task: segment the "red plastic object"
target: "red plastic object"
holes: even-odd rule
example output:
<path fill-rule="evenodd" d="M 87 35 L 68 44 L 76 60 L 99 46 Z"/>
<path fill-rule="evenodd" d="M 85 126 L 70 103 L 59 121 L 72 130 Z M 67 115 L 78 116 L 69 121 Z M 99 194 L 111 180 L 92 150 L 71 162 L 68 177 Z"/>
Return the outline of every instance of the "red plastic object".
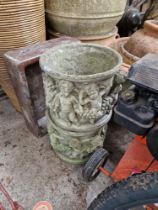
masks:
<path fill-rule="evenodd" d="M 51 204 L 49 202 L 45 201 L 41 201 L 35 205 L 33 209 L 34 210 L 41 210 L 39 209 L 43 210 L 41 209 L 48 210 L 53 210 L 53 208 Z"/>
<path fill-rule="evenodd" d="M 142 172 L 142 171 L 147 172 L 158 172 L 158 161 L 153 158 L 146 145 L 146 138 L 140 136 L 136 136 L 133 141 L 129 146 L 127 150 L 119 163 L 113 172 L 111 176 L 111 178 L 115 181 L 119 181 L 127 178 L 133 174 L 143 173 Z M 145 206 L 146 210 L 158 210 L 158 207 L 153 204 Z M 107 174 L 103 172 L 105 175 Z"/>
<path fill-rule="evenodd" d="M 158 210 L 158 207 L 155 206 L 151 204 L 151 205 L 146 206 L 146 210 Z"/>
<path fill-rule="evenodd" d="M 23 207 L 22 207 L 16 202 L 12 200 L 12 199 L 5 189 L 1 183 L 0 184 L 0 190 L 2 193 L 6 198 L 10 205 L 12 209 L 13 210 L 24 210 Z M 0 204 L 0 210 L 5 210 L 5 208 L 3 206 L 1 202 Z"/>
<path fill-rule="evenodd" d="M 117 181 L 128 178 L 130 176 L 134 173 L 139 173 L 143 171 L 156 172 L 158 172 L 158 161 L 156 161 L 150 153 L 146 145 L 146 139 L 142 137 L 138 136 L 136 136 L 132 143 L 129 145 L 128 149 L 117 166 L 113 172 L 111 176 L 115 182 L 116 181 Z"/>
<path fill-rule="evenodd" d="M 111 175 L 105 168 L 101 167 L 99 167 L 99 170 L 105 175 L 110 177 Z"/>

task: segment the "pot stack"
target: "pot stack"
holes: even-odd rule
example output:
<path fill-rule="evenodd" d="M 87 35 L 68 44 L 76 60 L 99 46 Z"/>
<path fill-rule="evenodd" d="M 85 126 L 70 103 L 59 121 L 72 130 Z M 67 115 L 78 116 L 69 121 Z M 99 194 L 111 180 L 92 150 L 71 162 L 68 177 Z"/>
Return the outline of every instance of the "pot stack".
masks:
<path fill-rule="evenodd" d="M 0 5 L 0 84 L 10 99 L 12 103 L 17 110 L 20 110 L 19 104 L 14 91 L 10 77 L 5 65 L 3 58 L 4 53 L 11 50 L 41 41 L 45 41 L 45 29 L 44 6 L 44 0 L 1 0 Z"/>
<path fill-rule="evenodd" d="M 113 41 L 117 34 L 117 30 L 116 25 L 123 15 L 126 4 L 126 0 L 117 0 L 117 4 L 115 0 L 78 0 L 80 1 L 72 0 L 45 0 L 46 6 L 46 14 L 49 24 L 49 28 L 48 32 L 50 36 L 58 37 L 64 35 L 75 37 L 85 42 L 89 42 L 102 44 L 105 40 L 109 39 Z"/>

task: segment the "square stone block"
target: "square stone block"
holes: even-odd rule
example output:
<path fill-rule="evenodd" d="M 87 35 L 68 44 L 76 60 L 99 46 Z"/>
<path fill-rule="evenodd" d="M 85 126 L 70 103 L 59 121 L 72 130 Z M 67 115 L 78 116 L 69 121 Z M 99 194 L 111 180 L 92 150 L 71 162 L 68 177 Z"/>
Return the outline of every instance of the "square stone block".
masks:
<path fill-rule="evenodd" d="M 49 40 L 44 42 L 31 45 L 20 49 L 7 52 L 4 56 L 8 70 L 11 76 L 12 81 L 21 107 L 22 113 L 26 122 L 27 126 L 32 133 L 37 136 L 42 136 L 47 133 L 47 127 L 46 129 L 47 121 L 45 115 L 45 96 L 44 92 L 42 75 L 42 71 L 39 65 L 39 60 L 40 56 L 44 53 L 44 51 L 65 42 L 65 43 L 70 42 L 77 42 L 78 40 L 68 37 L 62 37 L 55 39 Z"/>

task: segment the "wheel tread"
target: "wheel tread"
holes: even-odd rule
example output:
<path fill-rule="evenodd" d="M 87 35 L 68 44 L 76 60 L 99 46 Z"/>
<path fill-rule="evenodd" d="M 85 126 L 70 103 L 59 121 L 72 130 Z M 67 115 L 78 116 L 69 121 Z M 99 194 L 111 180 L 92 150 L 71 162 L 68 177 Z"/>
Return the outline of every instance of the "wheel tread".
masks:
<path fill-rule="evenodd" d="M 144 174 L 136 175 L 132 176 L 125 180 L 123 180 L 114 184 L 103 191 L 93 202 L 88 209 L 89 210 L 114 210 L 114 208 L 109 208 L 107 209 L 106 203 L 110 203 L 117 199 L 121 196 L 130 194 L 130 195 L 134 194 L 133 195 L 138 192 L 138 190 L 145 193 L 146 192 L 150 190 L 156 190 L 157 194 L 157 200 L 158 198 L 158 173 L 142 173 Z"/>

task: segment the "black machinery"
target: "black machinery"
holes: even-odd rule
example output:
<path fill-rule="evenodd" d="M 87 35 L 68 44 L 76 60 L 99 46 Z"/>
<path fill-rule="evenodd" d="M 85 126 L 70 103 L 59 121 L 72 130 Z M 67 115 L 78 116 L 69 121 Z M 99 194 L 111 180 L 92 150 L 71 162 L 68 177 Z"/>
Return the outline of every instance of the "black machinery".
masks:
<path fill-rule="evenodd" d="M 118 124 L 126 128 L 132 132 L 138 135 L 143 136 L 147 136 L 147 144 L 152 155 L 158 160 L 158 122 L 157 124 L 158 118 L 158 55 L 152 54 L 148 54 L 138 61 L 132 65 L 130 69 L 127 77 L 127 81 L 133 85 L 130 88 L 122 93 L 119 98 L 116 106 L 114 109 L 114 115 L 113 120 Z"/>

